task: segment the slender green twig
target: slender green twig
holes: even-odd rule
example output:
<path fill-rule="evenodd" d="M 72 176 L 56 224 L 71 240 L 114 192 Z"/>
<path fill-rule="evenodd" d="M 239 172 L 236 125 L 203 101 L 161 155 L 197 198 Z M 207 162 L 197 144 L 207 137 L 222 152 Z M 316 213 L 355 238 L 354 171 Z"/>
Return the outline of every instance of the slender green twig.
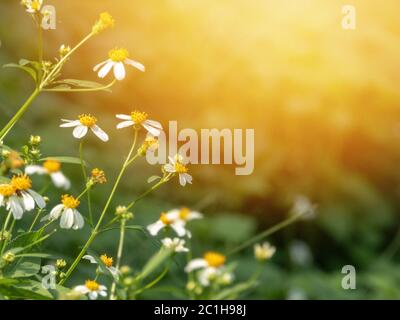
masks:
<path fill-rule="evenodd" d="M 65 277 L 60 281 L 60 285 L 64 284 L 79 263 L 81 259 L 94 240 L 97 235 L 103 220 L 116 191 L 122 178 L 124 173 L 127 168 L 127 164 L 131 158 L 136 145 L 137 136 L 138 134 L 138 130 L 135 130 L 134 136 L 134 140 L 132 146 L 124 163 L 121 168 L 120 172 L 115 182 L 111 192 L 108 198 L 101 214 L 97 223 L 95 227 L 92 231 L 90 236 L 86 243 L 70 267 L 66 273 Z"/>
<path fill-rule="evenodd" d="M 118 247 L 117 254 L 116 264 L 115 266 L 117 270 L 119 270 L 122 256 L 124 243 L 125 235 L 125 229 L 126 221 L 125 219 L 121 219 L 120 230 L 120 234 Z M 115 278 L 114 277 L 113 281 L 110 294 L 110 300 L 114 300 L 117 298 L 115 294 L 117 282 Z"/>

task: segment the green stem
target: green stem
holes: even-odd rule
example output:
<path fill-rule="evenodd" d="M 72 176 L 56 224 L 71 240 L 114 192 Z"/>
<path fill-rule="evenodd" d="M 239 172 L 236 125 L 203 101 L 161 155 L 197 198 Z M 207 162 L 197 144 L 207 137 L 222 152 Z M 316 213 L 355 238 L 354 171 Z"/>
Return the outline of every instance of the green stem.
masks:
<path fill-rule="evenodd" d="M 34 100 L 40 93 L 40 89 L 37 88 L 26 101 L 12 118 L 3 128 L 0 132 L 0 141 L 4 139 L 15 124 L 23 115 Z"/>
<path fill-rule="evenodd" d="M 169 270 L 169 269 L 167 266 L 160 275 L 155 279 L 151 282 L 146 285 L 142 288 L 135 291 L 134 294 L 139 294 L 148 289 L 152 287 L 158 283 L 158 282 L 162 280 Z"/>
<path fill-rule="evenodd" d="M 42 66 L 43 58 L 43 31 L 41 23 L 42 22 L 41 15 L 38 15 L 37 25 L 38 29 L 38 61 L 40 65 L 40 67 Z M 39 87 L 42 77 L 42 69 L 40 68 L 39 70 L 37 82 L 37 88 Z"/>
<path fill-rule="evenodd" d="M 5 239 L 1 250 L 0 256 L 2 256 L 8 244 L 9 240 L 9 238 L 7 239 Z M 10 229 L 8 231 L 10 235 L 11 238 L 11 234 L 14 228 L 15 222 L 16 221 L 14 218 L 11 224 Z"/>
<path fill-rule="evenodd" d="M 125 219 L 121 219 L 120 235 L 118 248 L 117 253 L 117 258 L 115 267 L 118 271 L 120 269 L 120 265 L 122 256 L 124 243 L 125 235 L 125 229 L 126 221 Z M 116 298 L 115 294 L 117 282 L 116 279 L 113 279 L 112 288 L 111 286 L 110 300 L 116 300 L 117 296 Z"/>
<path fill-rule="evenodd" d="M 162 179 L 157 183 L 154 185 L 149 189 L 143 193 L 133 201 L 127 206 L 127 210 L 129 210 L 131 208 L 139 201 L 153 191 L 159 187 L 163 184 L 169 181 L 169 176 L 166 176 L 168 177 Z"/>
<path fill-rule="evenodd" d="M 135 130 L 134 140 L 132 146 L 126 159 L 115 182 L 111 192 L 108 198 L 98 221 L 94 229 L 93 229 L 89 238 L 75 260 L 66 273 L 65 277 L 59 282 L 62 286 L 72 273 L 76 267 L 79 263 L 81 259 L 94 240 L 97 235 L 99 229 L 111 202 L 118 186 L 125 171 L 127 167 L 127 164 L 131 158 L 133 152 L 135 147 L 137 138 L 138 132 L 139 131 Z"/>
<path fill-rule="evenodd" d="M 84 164 L 83 151 L 83 141 L 82 139 L 79 145 L 79 155 L 82 172 L 85 185 L 86 186 L 88 182 L 86 169 Z M 88 213 L 89 211 L 89 221 L 92 228 L 93 226 L 93 217 L 91 204 L 90 187 L 87 191 Z"/>
<path fill-rule="evenodd" d="M 39 209 L 37 212 L 37 213 L 28 231 L 29 232 L 31 232 L 33 229 L 43 210 L 44 209 Z"/>
<path fill-rule="evenodd" d="M 264 231 L 252 238 L 246 241 L 242 244 L 235 248 L 229 251 L 227 255 L 230 255 L 238 252 L 257 242 L 270 235 L 288 226 L 298 220 L 302 215 L 303 214 L 296 214 L 298 215 L 293 215 L 291 216 L 287 219 L 268 229 Z"/>

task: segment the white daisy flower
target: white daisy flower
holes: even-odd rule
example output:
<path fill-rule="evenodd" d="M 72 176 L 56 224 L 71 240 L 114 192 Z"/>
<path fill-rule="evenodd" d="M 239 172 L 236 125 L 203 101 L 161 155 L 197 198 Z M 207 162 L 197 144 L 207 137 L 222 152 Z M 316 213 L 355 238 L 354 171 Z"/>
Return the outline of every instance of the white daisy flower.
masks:
<path fill-rule="evenodd" d="M 72 196 L 68 195 L 64 195 L 60 198 L 62 203 L 57 205 L 51 210 L 50 214 L 43 218 L 42 220 L 55 220 L 61 217 L 60 222 L 60 227 L 64 229 L 70 229 L 77 230 L 83 228 L 84 224 L 84 220 L 80 212 L 76 209 L 79 205 L 80 201 Z"/>
<path fill-rule="evenodd" d="M 113 259 L 112 257 L 108 257 L 106 254 L 104 254 L 100 256 L 100 259 L 104 264 L 107 269 L 115 279 L 118 279 L 119 275 L 119 272 L 117 268 L 113 266 Z M 98 264 L 97 260 L 92 256 L 90 255 L 86 255 L 81 258 L 84 259 L 88 260 L 93 264 Z"/>
<path fill-rule="evenodd" d="M 12 213 L 15 219 L 18 220 L 22 218 L 24 212 L 33 210 L 36 204 L 41 209 L 45 207 L 46 205 L 45 201 L 42 196 L 37 193 L 31 189 L 32 183 L 29 177 L 25 175 L 17 175 L 19 176 L 14 176 L 8 184 L 0 184 L 0 207 L 5 206 L 7 210 L 11 210 Z"/>
<path fill-rule="evenodd" d="M 49 159 L 44 162 L 42 166 L 36 165 L 28 165 L 25 169 L 25 173 L 29 175 L 36 174 L 42 175 L 45 174 L 50 176 L 53 182 L 56 187 L 65 189 L 69 189 L 71 185 L 70 181 L 61 171 L 61 163 L 56 160 Z"/>
<path fill-rule="evenodd" d="M 43 4 L 43 0 L 22 0 L 21 3 L 22 5 L 26 7 L 26 12 L 31 13 L 36 13 L 40 11 Z"/>
<path fill-rule="evenodd" d="M 107 295 L 107 288 L 103 285 L 101 285 L 94 280 L 87 280 L 84 285 L 80 285 L 75 287 L 73 290 L 83 295 L 87 294 L 90 300 L 96 300 L 99 296 L 106 297 Z"/>
<path fill-rule="evenodd" d="M 97 118 L 89 114 L 83 114 L 78 116 L 78 120 L 71 120 L 61 119 L 64 123 L 59 126 L 62 127 L 74 127 L 73 134 L 74 138 L 80 139 L 84 137 L 87 133 L 89 129 L 100 139 L 106 143 L 109 139 L 108 135 L 97 125 Z"/>
<path fill-rule="evenodd" d="M 176 219 L 179 219 L 186 223 L 189 221 L 203 218 L 203 215 L 199 212 L 190 210 L 189 208 L 184 207 L 180 209 L 174 209 L 168 212 L 172 216 L 176 217 Z"/>
<path fill-rule="evenodd" d="M 166 213 L 162 212 L 159 219 L 154 223 L 147 226 L 147 229 L 152 236 L 153 236 L 157 235 L 160 230 L 166 227 L 171 227 L 176 233 L 179 237 L 181 237 L 185 236 L 188 232 L 185 228 L 185 223 L 181 220 L 176 218 L 176 214 Z"/>
<path fill-rule="evenodd" d="M 226 260 L 225 256 L 219 253 L 215 252 L 206 252 L 202 258 L 193 259 L 189 262 L 185 268 L 185 272 L 191 272 L 199 269 L 198 275 L 198 279 L 200 283 L 204 286 L 209 286 L 211 281 L 220 279 L 221 280 L 227 280 L 227 276 L 232 280 L 233 276 L 223 268 Z"/>
<path fill-rule="evenodd" d="M 164 166 L 164 170 L 169 173 L 177 173 L 179 176 L 179 181 L 182 186 L 185 186 L 187 182 L 188 183 L 191 184 L 192 182 L 192 176 L 188 173 L 188 169 L 183 163 L 183 157 L 179 155 L 176 155 L 175 158 L 169 157 L 169 163 L 165 165 Z"/>
<path fill-rule="evenodd" d="M 260 261 L 264 261 L 269 259 L 275 254 L 276 250 L 276 248 L 275 247 L 270 245 L 268 242 L 264 242 L 263 244 L 256 244 L 254 247 L 254 254 L 256 259 Z"/>
<path fill-rule="evenodd" d="M 168 249 L 172 249 L 175 252 L 188 252 L 189 250 L 189 249 L 185 247 L 185 240 L 178 238 L 172 238 L 174 239 L 169 238 L 165 238 L 162 240 L 161 241 L 164 247 Z"/>
<path fill-rule="evenodd" d="M 159 122 L 152 120 L 148 120 L 148 113 L 142 112 L 135 110 L 130 115 L 122 114 L 116 114 L 116 118 L 124 120 L 117 125 L 117 129 L 126 128 L 124 127 L 134 126 L 139 129 L 141 126 L 148 131 L 151 135 L 156 137 L 159 136 L 162 130 L 162 126 Z"/>
<path fill-rule="evenodd" d="M 136 61 L 129 59 L 129 53 L 127 49 L 123 48 L 116 48 L 109 51 L 109 59 L 100 63 L 94 67 L 93 71 L 98 72 L 98 77 L 102 78 L 106 77 L 109 72 L 113 69 L 113 72 L 116 79 L 120 81 L 124 79 L 126 75 L 125 66 L 123 65 L 130 65 L 134 67 L 143 72 L 145 71 L 144 65 Z"/>

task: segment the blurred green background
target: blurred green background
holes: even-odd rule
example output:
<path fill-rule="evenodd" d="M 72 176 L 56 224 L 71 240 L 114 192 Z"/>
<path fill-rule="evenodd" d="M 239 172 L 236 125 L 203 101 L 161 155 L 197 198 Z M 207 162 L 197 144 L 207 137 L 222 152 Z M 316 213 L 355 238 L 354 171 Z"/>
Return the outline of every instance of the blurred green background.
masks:
<path fill-rule="evenodd" d="M 397 0 L 386 0 L 384 4 L 373 0 L 351 1 L 357 7 L 357 30 L 349 31 L 341 29 L 342 1 L 300 0 L 296 1 L 226 0 L 217 1 L 173 0 L 160 1 L 106 0 L 66 1 L 48 0 L 57 9 L 57 29 L 45 31 L 45 58 L 54 59 L 61 44 L 73 45 L 87 34 L 100 12 L 108 11 L 116 18 L 116 28 L 98 36 L 78 51 L 64 69 L 63 77 L 97 81 L 93 66 L 106 58 L 108 50 L 116 46 L 127 47 L 132 58 L 146 64 L 147 71 L 143 74 L 129 68 L 127 79 L 113 87 L 113 93 L 41 95 L 8 137 L 7 144 L 17 149 L 33 134 L 43 136 L 42 152 L 46 155 L 78 156 L 78 142 L 72 138 L 70 130 L 58 128 L 60 118 L 73 119 L 80 113 L 92 113 L 99 118 L 99 125 L 110 134 L 111 142 L 104 145 L 92 136 L 85 143 L 85 155 L 90 165 L 104 168 L 112 181 L 130 143 L 126 130 L 116 131 L 114 114 L 140 108 L 165 125 L 170 120 L 177 120 L 180 128 L 255 128 L 255 172 L 250 176 L 235 176 L 232 166 L 191 166 L 195 184 L 181 189 L 177 181 L 161 188 L 135 208 L 135 223 L 146 224 L 155 220 L 161 211 L 180 206 L 199 208 L 207 218 L 193 224 L 194 256 L 210 249 L 224 251 L 285 218 L 296 196 L 302 193 L 319 205 L 317 219 L 299 223 L 268 239 L 279 248 L 276 256 L 267 264 L 259 286 L 244 297 L 262 299 L 308 298 L 313 299 L 400 299 L 399 245 L 400 144 L 400 22 L 398 15 L 400 4 Z M 16 62 L 21 58 L 36 59 L 36 34 L 32 22 L 17 1 L 1 0 L 0 5 L 0 63 Z M 12 69 L 0 69 L 0 125 L 5 124 L 34 88 L 28 76 Z M 146 179 L 160 170 L 142 161 L 130 169 L 112 206 L 126 204 L 147 188 Z M 155 244 L 140 233 L 129 232 L 123 262 L 139 269 L 156 248 Z M 185 286 L 184 259 L 178 263 L 163 282 L 143 294 L 143 298 L 180 298 L 175 285 Z M 80 232 L 60 231 L 47 247 L 71 262 L 90 230 Z M 247 279 L 257 267 L 250 249 L 229 259 L 238 261 L 237 280 Z M 93 247 L 97 252 L 115 255 L 119 233 L 115 231 L 98 237 Z M 357 271 L 357 290 L 343 290 L 341 269 L 345 265 L 354 265 Z M 81 189 L 80 168 L 69 164 L 63 170 L 74 182 L 74 192 Z M 76 284 L 90 276 L 92 269 L 85 263 L 69 284 Z M 93 195 L 97 212 L 103 207 L 105 190 L 97 190 Z M 48 196 L 56 203 L 61 192 L 56 191 Z"/>

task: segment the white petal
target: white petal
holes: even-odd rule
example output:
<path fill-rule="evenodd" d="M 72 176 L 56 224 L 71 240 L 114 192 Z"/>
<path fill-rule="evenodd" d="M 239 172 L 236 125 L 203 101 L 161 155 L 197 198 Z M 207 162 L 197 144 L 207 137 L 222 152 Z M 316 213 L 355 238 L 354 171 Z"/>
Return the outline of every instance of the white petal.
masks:
<path fill-rule="evenodd" d="M 125 63 L 134 67 L 143 72 L 145 72 L 145 66 L 139 62 L 129 59 L 127 59 L 126 58 Z"/>
<path fill-rule="evenodd" d="M 98 73 L 98 75 L 101 79 L 102 78 L 106 77 L 108 73 L 109 73 L 111 69 L 114 65 L 114 62 L 110 61 L 106 61 L 108 62 L 102 67 Z"/>
<path fill-rule="evenodd" d="M 116 79 L 120 81 L 124 79 L 126 74 L 124 64 L 121 62 L 114 64 L 114 75 Z"/>
<path fill-rule="evenodd" d="M 190 272 L 197 269 L 204 268 L 208 266 L 208 264 L 205 259 L 199 258 L 198 259 L 194 259 L 189 262 L 185 268 L 185 272 Z"/>
<path fill-rule="evenodd" d="M 64 229 L 69 229 L 73 226 L 74 220 L 74 213 L 72 209 L 66 209 L 62 214 L 60 222 L 60 227 Z"/>
<path fill-rule="evenodd" d="M 144 122 L 155 128 L 162 130 L 162 125 L 158 122 L 154 120 L 147 120 Z"/>
<path fill-rule="evenodd" d="M 65 176 L 62 172 L 58 171 L 60 172 L 55 172 L 51 174 L 51 178 L 55 186 L 59 188 L 69 189 L 71 185 L 70 180 L 67 178 Z"/>
<path fill-rule="evenodd" d="M 80 122 L 79 120 L 68 120 L 62 119 L 60 120 L 66 123 L 61 124 L 60 127 L 75 127 L 82 124 Z"/>
<path fill-rule="evenodd" d="M 43 174 L 47 173 L 47 171 L 44 167 L 36 165 L 27 165 L 25 169 L 25 173 L 29 175 L 36 174 Z"/>
<path fill-rule="evenodd" d="M 35 205 L 35 202 L 32 196 L 26 192 L 21 192 L 23 205 L 26 211 L 30 211 L 34 209 Z"/>
<path fill-rule="evenodd" d="M 161 132 L 161 130 L 157 128 L 155 128 L 151 126 L 145 122 L 144 121 L 143 126 L 144 128 L 154 136 L 159 136 Z"/>
<path fill-rule="evenodd" d="M 99 126 L 95 125 L 91 127 L 92 132 L 100 139 L 104 142 L 107 142 L 109 139 L 108 135 L 99 127 Z"/>
<path fill-rule="evenodd" d="M 101 67 L 110 61 L 110 59 L 106 60 L 96 65 L 93 69 L 94 72 L 97 72 L 99 69 Z"/>
<path fill-rule="evenodd" d="M 203 218 L 203 215 L 200 213 L 196 211 L 191 211 L 188 216 L 187 219 L 188 220 L 200 219 Z"/>
<path fill-rule="evenodd" d="M 90 291 L 89 290 L 85 285 L 78 285 L 80 286 L 76 286 L 73 290 L 82 294 L 86 294 Z"/>
<path fill-rule="evenodd" d="M 131 120 L 126 121 L 121 122 L 117 125 L 117 129 L 119 129 L 134 125 L 134 122 Z"/>
<path fill-rule="evenodd" d="M 94 257 L 90 255 L 85 255 L 81 258 L 84 259 L 89 260 L 90 263 L 94 264 L 98 264 Z"/>
<path fill-rule="evenodd" d="M 175 168 L 174 166 L 170 164 L 166 164 L 165 166 L 164 164 L 164 170 L 170 173 L 172 173 L 176 172 Z"/>
<path fill-rule="evenodd" d="M 73 136 L 78 139 L 80 139 L 86 135 L 88 130 L 89 129 L 85 126 L 81 125 L 78 126 L 77 125 L 73 131 Z"/>
<path fill-rule="evenodd" d="M 118 114 L 117 113 L 116 118 L 123 120 L 132 120 L 131 116 L 129 115 L 122 114 Z"/>
<path fill-rule="evenodd" d="M 46 207 L 46 203 L 44 199 L 41 195 L 34 191 L 30 189 L 26 191 L 31 195 L 38 206 L 39 208 L 44 209 L 42 208 Z"/>
<path fill-rule="evenodd" d="M 73 210 L 74 216 L 74 222 L 73 229 L 75 230 L 82 229 L 84 225 L 84 220 L 82 216 L 79 212 L 79 211 L 75 209 Z"/>
<path fill-rule="evenodd" d="M 8 202 L 8 205 L 12 212 L 14 217 L 14 219 L 18 220 L 22 218 L 24 212 L 19 200 L 16 196 L 11 196 Z"/>
<path fill-rule="evenodd" d="M 162 221 L 158 220 L 158 221 L 154 223 L 147 226 L 147 229 L 152 236 L 153 236 L 157 235 L 160 230 L 165 227 L 164 223 Z"/>
<path fill-rule="evenodd" d="M 49 218 L 52 219 L 58 219 L 60 216 L 64 208 L 64 206 L 63 204 L 59 204 L 57 205 L 50 211 Z"/>
<path fill-rule="evenodd" d="M 88 295 L 91 300 L 96 300 L 98 296 L 98 293 L 94 291 L 91 292 L 90 291 Z"/>
<path fill-rule="evenodd" d="M 208 286 L 210 283 L 210 277 L 214 276 L 217 272 L 218 271 L 214 268 L 210 267 L 211 268 L 206 268 L 200 272 L 199 271 L 198 279 L 199 277 L 199 282 L 204 286 Z"/>
<path fill-rule="evenodd" d="M 186 184 L 186 180 L 183 174 L 179 174 L 179 181 L 181 186 L 185 186 Z"/>
<path fill-rule="evenodd" d="M 0 194 L 0 207 L 5 205 L 4 198 L 5 197 Z"/>
<path fill-rule="evenodd" d="M 105 297 L 107 296 L 107 292 L 105 291 L 100 291 L 98 292 L 100 296 Z"/>
<path fill-rule="evenodd" d="M 185 236 L 186 232 L 185 226 L 184 225 L 181 221 L 176 221 L 170 225 L 172 229 L 176 232 L 179 237 L 181 237 Z"/>

